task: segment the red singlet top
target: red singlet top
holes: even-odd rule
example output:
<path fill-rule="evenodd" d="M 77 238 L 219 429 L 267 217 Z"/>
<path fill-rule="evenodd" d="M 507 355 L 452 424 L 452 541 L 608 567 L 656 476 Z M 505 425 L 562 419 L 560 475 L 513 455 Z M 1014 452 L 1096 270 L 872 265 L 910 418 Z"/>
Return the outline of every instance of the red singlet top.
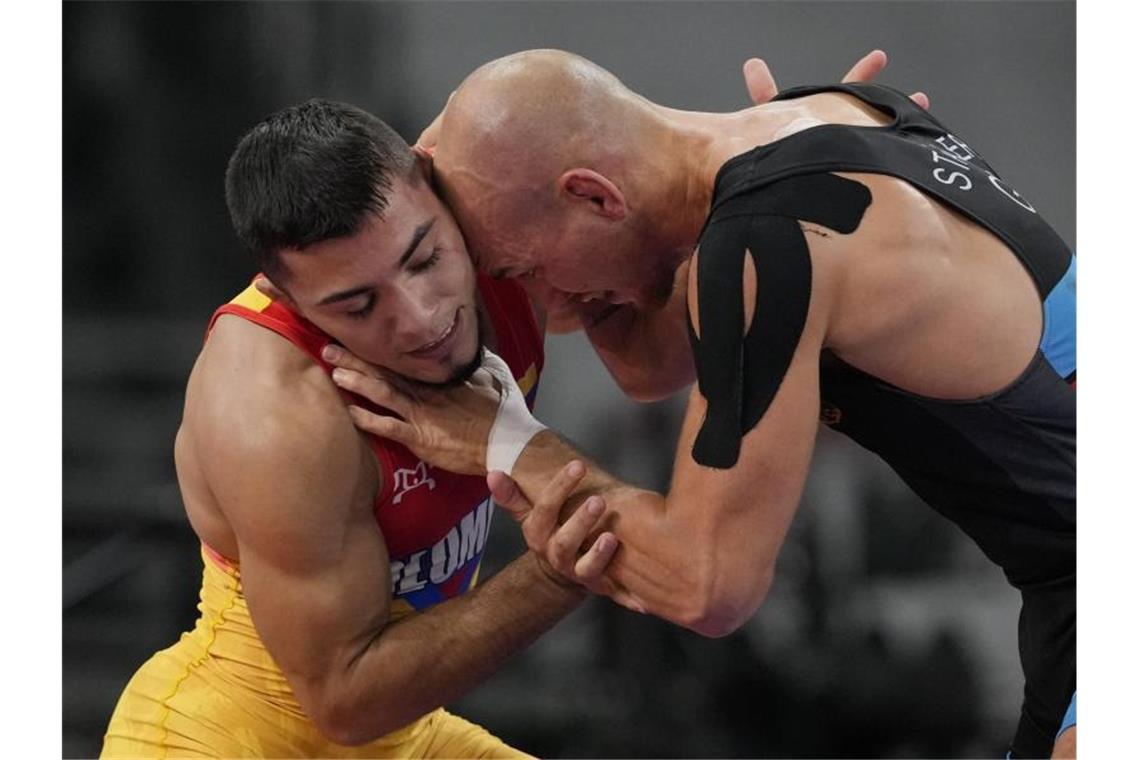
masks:
<path fill-rule="evenodd" d="M 461 475 L 434 468 L 419 459 L 402 445 L 370 434 L 369 442 L 382 473 L 383 486 L 375 501 L 375 514 L 388 548 L 391 565 L 392 616 L 393 620 L 463 593 L 475 585 L 494 507 L 484 477 Z M 499 356 L 507 363 L 532 409 L 543 360 L 543 340 L 526 293 L 515 281 L 495 279 L 479 274 L 477 285 L 497 338 Z M 297 313 L 261 293 L 252 285 L 214 313 L 209 329 L 223 313 L 237 316 L 277 332 L 304 351 L 329 374 L 334 368 L 322 360 L 320 352 L 333 339 Z M 353 402 L 378 412 L 385 411 L 356 396 Z M 206 554 L 224 563 L 225 559 L 206 547 Z"/>

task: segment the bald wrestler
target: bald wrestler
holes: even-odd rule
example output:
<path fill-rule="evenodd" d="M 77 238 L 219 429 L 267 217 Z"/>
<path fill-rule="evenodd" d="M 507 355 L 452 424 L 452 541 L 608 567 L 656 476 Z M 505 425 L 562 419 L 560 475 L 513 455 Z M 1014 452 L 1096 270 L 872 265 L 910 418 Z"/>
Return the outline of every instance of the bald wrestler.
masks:
<path fill-rule="evenodd" d="M 524 555 L 483 585 L 475 587 L 494 509 L 485 479 L 430 466 L 400 444 L 355 431 L 320 353 L 333 340 L 420 389 L 461 382 L 478 366 L 484 345 L 498 353 L 513 383 L 525 389 L 523 408 L 533 403 L 542 364 L 543 309 L 533 307 L 518 284 L 477 275 L 454 221 L 425 176 L 428 165 L 382 122 L 356 107 L 314 100 L 272 115 L 242 138 L 227 171 L 227 199 L 237 233 L 265 275 L 217 311 L 188 384 L 184 416 L 175 449 L 179 481 L 190 522 L 201 539 L 204 569 L 199 618 L 193 631 L 143 665 L 126 687 L 107 729 L 103 757 L 201 756 L 344 757 L 461 757 L 518 755 L 501 741 L 440 707 L 467 691 L 579 603 L 585 590 L 550 570 L 543 552 Z M 600 535 L 581 559 L 578 550 L 601 512 L 588 510 L 549 537 L 588 579 L 599 573 L 616 546 L 611 534 Z M 551 480 L 534 514 L 555 515 L 585 470 L 574 462 Z M 761 95 L 775 90 L 765 66 L 752 62 L 747 82 Z M 848 76 L 873 77 L 886 61 L 867 57 Z"/>
<path fill-rule="evenodd" d="M 618 384 L 636 398 L 660 398 L 694 381 L 667 496 L 628 487 L 593 467 L 577 493 L 604 495 L 621 549 L 595 590 L 713 637 L 733 631 L 757 609 L 769 588 L 782 542 L 798 504 L 820 420 L 881 456 L 926 502 L 961 527 L 1022 593 L 1019 645 L 1026 680 L 1022 715 L 1009 751 L 1016 757 L 1048 756 L 1070 705 L 1075 715 L 1075 375 L 1075 258 L 1033 205 L 962 140 L 907 97 L 882 86 L 849 84 L 788 90 L 768 105 L 728 114 L 685 112 L 653 104 L 589 61 L 558 51 L 531 51 L 491 62 L 471 75 L 457 91 L 441 119 L 434 174 L 481 268 L 496 275 L 520 278 L 557 308 L 575 313 Z M 347 359 L 343 386 L 383 399 L 403 420 L 356 413 L 357 423 L 464 471 L 478 471 L 502 419 L 484 387 L 466 387 L 417 402 L 385 384 L 366 368 Z M 554 526 L 526 511 L 550 474 L 579 454 L 549 431 L 533 435 L 509 475 L 493 474 L 499 500 L 509 504 L 536 548 Z M 433 444 L 446 436 L 452 444 L 446 453 Z M 468 422 L 478 408 L 484 425 Z"/>

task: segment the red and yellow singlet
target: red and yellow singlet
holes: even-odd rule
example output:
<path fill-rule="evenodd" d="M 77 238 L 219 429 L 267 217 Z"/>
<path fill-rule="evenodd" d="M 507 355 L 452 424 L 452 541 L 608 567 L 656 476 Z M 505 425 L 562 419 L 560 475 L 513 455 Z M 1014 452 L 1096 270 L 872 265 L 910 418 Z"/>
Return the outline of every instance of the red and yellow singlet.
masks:
<path fill-rule="evenodd" d="M 173 646 L 156 654 L 135 673 L 120 699 L 106 733 L 102 757 L 523 757 L 477 725 L 439 709 L 382 738 L 357 748 L 337 745 L 325 738 L 305 715 L 285 677 L 258 636 L 243 595 L 239 565 L 203 545 L 204 569 L 197 624 Z M 398 619 L 463 593 L 475 585 L 494 507 L 483 478 L 434 469 L 399 444 L 372 436 L 369 441 L 382 473 L 383 488 L 376 498 L 375 513 L 389 551 L 392 586 L 391 620 Z M 543 359 L 542 340 L 526 293 L 515 283 L 479 276 L 478 287 L 498 340 L 497 353 L 505 360 L 532 406 Z M 296 313 L 250 287 L 216 311 L 210 327 L 222 313 L 239 316 L 283 335 L 329 372 L 319 353 L 331 338 Z"/>

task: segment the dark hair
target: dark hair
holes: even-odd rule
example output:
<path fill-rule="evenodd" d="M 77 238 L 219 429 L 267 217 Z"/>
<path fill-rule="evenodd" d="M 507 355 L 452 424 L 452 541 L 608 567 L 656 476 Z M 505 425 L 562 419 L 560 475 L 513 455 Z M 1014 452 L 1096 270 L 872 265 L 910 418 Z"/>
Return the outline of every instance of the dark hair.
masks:
<path fill-rule="evenodd" d="M 387 206 L 393 176 L 410 176 L 415 156 L 405 141 L 379 118 L 351 105 L 318 99 L 278 111 L 251 129 L 239 142 L 229 162 L 225 179 L 226 200 L 236 233 L 255 258 L 260 269 L 272 277 L 286 274 L 278 256 L 283 248 L 301 249 L 321 240 L 355 234 L 369 213 L 382 214 Z"/>

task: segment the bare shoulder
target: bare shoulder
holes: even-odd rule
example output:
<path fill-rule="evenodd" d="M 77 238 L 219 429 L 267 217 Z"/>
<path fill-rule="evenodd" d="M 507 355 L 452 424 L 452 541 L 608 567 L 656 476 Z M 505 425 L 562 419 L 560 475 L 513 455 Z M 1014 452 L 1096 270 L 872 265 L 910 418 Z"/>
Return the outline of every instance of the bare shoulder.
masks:
<path fill-rule="evenodd" d="M 779 116 L 777 125 L 770 137 L 772 142 L 811 128 L 827 124 L 839 124 L 864 127 L 883 126 L 890 123 L 892 117 L 855 97 L 843 92 L 823 92 L 786 101 L 778 101 L 761 106 L 769 116 Z"/>
<path fill-rule="evenodd" d="M 1041 329 L 1040 300 L 1026 269 L 998 237 L 990 231 L 904 181 L 890 176 L 870 174 L 843 174 L 869 188 L 873 199 L 858 229 L 846 236 L 808 236 L 814 259 L 825 253 L 841 268 L 839 297 L 826 342 L 845 362 L 908 391 L 937 398 L 958 399 L 978 398 L 1004 388 L 1021 374 L 1036 351 Z"/>
<path fill-rule="evenodd" d="M 859 344 L 870 338 L 887 335 L 923 320 L 925 316 L 938 311 L 952 290 L 951 273 L 962 264 L 962 241 L 967 222 L 904 180 L 886 175 L 859 173 L 840 173 L 842 177 L 862 183 L 871 193 L 872 201 L 857 229 L 851 235 L 813 234 L 805 228 L 815 258 L 826 257 L 839 272 L 843 317 L 840 331 L 833 336 L 839 346 Z"/>
<path fill-rule="evenodd" d="M 377 467 L 365 441 L 353 425 L 338 391 L 323 370 L 293 344 L 271 331 L 235 317 L 221 317 L 207 341 L 189 381 L 182 431 L 191 442 L 195 463 L 217 507 L 243 545 L 264 534 L 284 543 L 295 533 L 299 545 L 313 546 L 311 531 L 314 524 L 332 525 L 339 512 L 350 522 L 356 518 L 348 513 L 367 507 L 378 486 Z"/>

